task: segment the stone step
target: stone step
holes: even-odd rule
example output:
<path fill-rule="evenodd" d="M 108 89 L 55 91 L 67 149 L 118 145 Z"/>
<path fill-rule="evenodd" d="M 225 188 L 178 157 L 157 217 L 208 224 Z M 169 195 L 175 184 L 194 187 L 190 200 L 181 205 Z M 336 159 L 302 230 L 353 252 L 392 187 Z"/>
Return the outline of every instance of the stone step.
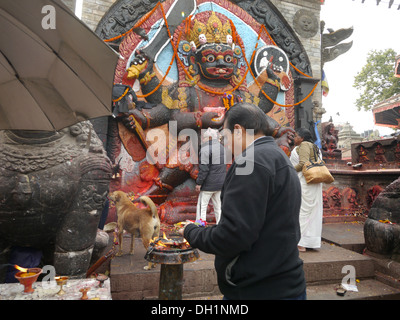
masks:
<path fill-rule="evenodd" d="M 375 270 L 375 265 L 373 259 L 329 243 L 324 242 L 319 250 L 308 250 L 300 255 L 304 262 L 304 268 L 307 284 L 307 300 L 368 300 L 372 299 L 377 300 L 400 299 L 400 292 L 399 288 L 395 288 L 389 284 L 385 284 L 381 277 L 377 277 Z M 339 296 L 336 291 L 345 276 L 347 276 L 349 268 L 354 268 L 356 284 L 358 292 L 347 291 L 344 296 Z M 183 299 L 198 300 L 220 300 L 223 295 L 199 295 L 194 294 L 186 295 Z M 344 273 L 341 272 L 344 266 L 348 266 Z"/>
<path fill-rule="evenodd" d="M 350 220 L 343 220 L 339 223 L 324 223 L 322 230 L 322 238 L 324 242 L 321 249 L 312 256 L 310 251 L 300 254 L 304 261 L 304 267 L 307 280 L 307 298 L 310 300 L 349 300 L 356 299 L 363 300 L 372 299 L 376 300 L 383 299 L 400 299 L 400 293 L 399 288 L 393 285 L 395 281 L 377 270 L 381 271 L 386 273 L 385 266 L 377 267 L 382 264 L 381 260 L 378 261 L 370 256 L 362 255 L 365 249 L 365 243 L 363 231 L 364 225 L 362 221 L 349 219 Z M 355 271 L 356 284 L 358 292 L 347 291 L 344 296 L 337 295 L 336 290 L 344 277 L 348 274 L 347 268 L 343 274 L 341 269 L 346 265 L 353 266 Z M 398 270 L 393 266 L 397 263 L 391 263 L 392 269 Z"/>
<path fill-rule="evenodd" d="M 364 223 L 360 221 L 344 221 L 340 223 L 324 223 L 322 230 L 322 238 L 325 242 L 332 243 L 343 248 L 363 254 L 365 247 L 364 233 L 363 232 L 364 227 Z"/>
<path fill-rule="evenodd" d="M 307 284 L 307 300 L 363 300 L 372 299 L 376 300 L 383 299 L 400 299 L 400 290 L 382 282 L 377 280 L 376 267 L 375 262 L 372 258 L 338 246 L 332 243 L 323 242 L 321 248 L 317 250 L 310 250 L 300 255 L 304 262 L 304 268 Z M 354 269 L 355 282 L 358 292 L 347 291 L 344 296 L 339 296 L 336 291 L 344 277 L 350 276 L 350 274 Z M 344 225 L 345 233 L 356 232 L 360 228 Z M 351 236 L 345 237 L 342 235 L 336 234 L 335 241 L 341 238 L 343 243 L 347 243 Z M 337 233 L 341 233 L 337 225 L 331 229 L 337 229 Z M 350 284 L 350 279 L 344 281 Z M 354 245 L 354 243 L 349 244 Z"/>
<path fill-rule="evenodd" d="M 338 289 L 339 284 L 331 284 L 309 285 L 307 287 L 307 300 L 396 300 L 400 299 L 400 290 L 394 288 L 381 282 L 374 279 L 366 279 L 356 283 L 358 292 L 349 291 L 345 292 L 344 296 L 339 296 L 336 292 L 337 287 Z"/>
<path fill-rule="evenodd" d="M 336 289 L 340 286 L 337 284 L 307 285 L 307 300 L 400 300 L 400 291 L 379 281 L 372 279 L 365 279 L 357 283 L 357 288 L 358 292 L 346 291 L 343 296 L 336 294 Z M 213 295 L 211 296 L 203 296 L 185 297 L 184 300 L 221 300 L 223 296 L 221 295 Z"/>
<path fill-rule="evenodd" d="M 371 258 L 329 243 L 323 242 L 321 248 L 314 250 L 308 250 L 299 254 L 304 263 L 304 268 L 307 284 L 333 283 L 336 282 L 341 283 L 341 281 L 349 272 L 342 273 L 343 268 L 354 268 L 356 278 L 359 279 L 373 278 L 375 276 L 374 269 L 374 263 Z"/>

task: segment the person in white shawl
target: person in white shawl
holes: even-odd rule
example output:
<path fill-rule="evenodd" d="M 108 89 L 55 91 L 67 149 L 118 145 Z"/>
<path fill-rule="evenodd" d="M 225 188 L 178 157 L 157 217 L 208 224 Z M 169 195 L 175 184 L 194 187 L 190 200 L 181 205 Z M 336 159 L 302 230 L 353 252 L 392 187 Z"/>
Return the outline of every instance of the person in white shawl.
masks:
<path fill-rule="evenodd" d="M 315 155 L 319 154 L 320 158 L 321 156 L 320 150 L 313 142 L 312 136 L 310 131 L 304 128 L 300 128 L 296 130 L 294 138 L 295 147 L 292 151 L 290 159 L 296 170 L 301 183 L 302 193 L 302 199 L 300 211 L 300 220 L 301 238 L 298 244 L 299 251 L 304 252 L 306 248 L 315 249 L 321 247 L 321 237 L 322 230 L 323 208 L 322 183 L 312 184 L 307 184 L 302 172 L 303 167 L 305 162 L 309 160 L 310 158 L 315 161 Z"/>

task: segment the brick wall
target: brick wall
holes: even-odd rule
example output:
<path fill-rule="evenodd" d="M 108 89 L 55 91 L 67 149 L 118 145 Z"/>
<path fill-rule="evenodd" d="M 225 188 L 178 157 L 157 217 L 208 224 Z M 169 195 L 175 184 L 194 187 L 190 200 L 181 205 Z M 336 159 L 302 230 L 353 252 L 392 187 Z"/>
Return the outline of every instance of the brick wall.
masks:
<path fill-rule="evenodd" d="M 285 18 L 290 26 L 295 30 L 293 22 L 295 14 L 301 9 L 304 9 L 313 13 L 320 22 L 320 17 L 321 5 L 320 0 L 271 0 L 271 1 Z M 296 34 L 299 38 L 308 54 L 312 67 L 313 77 L 317 79 L 321 79 L 321 51 L 320 28 L 316 35 L 310 38 L 306 38 L 297 33 Z M 321 107 L 322 103 L 322 92 L 319 84 L 313 96 L 313 101 L 317 101 Z"/>
<path fill-rule="evenodd" d="M 77 0 L 63 0 L 61 1 L 65 3 L 63 4 L 66 4 L 71 10 L 72 11 L 74 12 L 75 8 L 75 1 Z"/>
<path fill-rule="evenodd" d="M 111 5 L 118 0 L 83 0 L 82 16 L 82 20 L 88 25 L 88 27 L 94 31 L 96 29 L 97 25 L 103 16 L 111 6 Z M 72 11 L 75 11 L 75 6 L 76 0 L 62 0 Z"/>
<path fill-rule="evenodd" d="M 99 22 L 105 13 L 111 6 L 117 0 L 84 0 L 84 2 L 82 14 L 82 20 L 94 31 L 96 28 Z"/>

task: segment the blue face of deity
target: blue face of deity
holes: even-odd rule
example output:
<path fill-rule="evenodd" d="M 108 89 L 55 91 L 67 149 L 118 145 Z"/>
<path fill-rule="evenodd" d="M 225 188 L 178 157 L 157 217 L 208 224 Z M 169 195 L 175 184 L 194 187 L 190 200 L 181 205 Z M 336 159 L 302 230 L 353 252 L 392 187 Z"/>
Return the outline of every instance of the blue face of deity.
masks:
<path fill-rule="evenodd" d="M 202 77 L 208 80 L 222 80 L 229 81 L 232 77 L 234 73 L 235 68 L 237 65 L 237 59 L 234 55 L 233 49 L 229 45 L 221 44 L 206 44 L 197 51 L 195 55 L 195 62 L 198 66 Z"/>

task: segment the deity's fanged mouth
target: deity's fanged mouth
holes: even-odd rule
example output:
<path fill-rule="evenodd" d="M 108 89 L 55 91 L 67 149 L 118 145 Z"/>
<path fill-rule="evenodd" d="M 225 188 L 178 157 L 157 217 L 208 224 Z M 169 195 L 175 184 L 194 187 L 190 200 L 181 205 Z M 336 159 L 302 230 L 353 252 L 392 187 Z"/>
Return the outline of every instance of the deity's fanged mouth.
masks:
<path fill-rule="evenodd" d="M 224 68 L 215 67 L 211 68 L 207 68 L 207 72 L 210 74 L 217 75 L 231 75 L 233 73 L 233 69 L 231 68 Z"/>

